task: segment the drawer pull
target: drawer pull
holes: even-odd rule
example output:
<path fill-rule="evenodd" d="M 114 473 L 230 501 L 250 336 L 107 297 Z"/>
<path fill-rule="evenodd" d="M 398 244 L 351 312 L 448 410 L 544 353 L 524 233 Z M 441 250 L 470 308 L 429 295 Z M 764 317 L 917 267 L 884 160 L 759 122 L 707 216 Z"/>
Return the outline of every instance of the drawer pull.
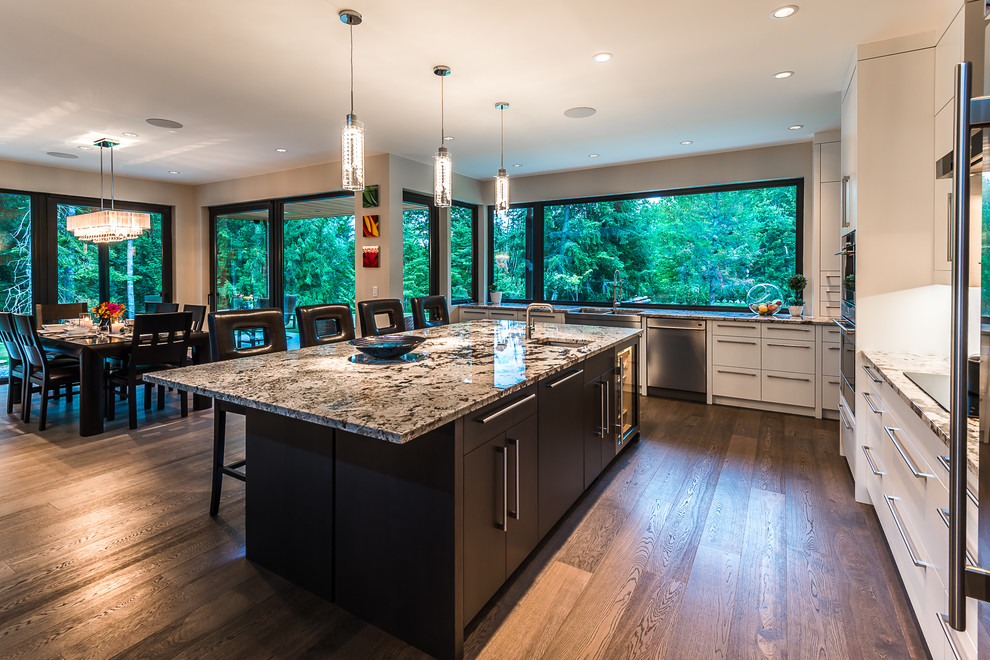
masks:
<path fill-rule="evenodd" d="M 802 381 L 807 382 L 811 382 L 811 378 L 799 377 L 787 376 L 771 374 L 766 374 L 768 378 L 785 380 Z"/>
<path fill-rule="evenodd" d="M 951 628 L 948 625 L 947 618 L 944 614 L 936 613 L 939 624 L 947 640 L 952 655 L 955 660 L 963 660 L 963 656 L 959 652 L 956 646 L 954 636 L 951 632 Z"/>
<path fill-rule="evenodd" d="M 847 408 L 844 401 L 840 399 L 838 403 L 838 408 L 842 422 L 846 429 L 853 429 L 853 425 L 848 421 L 847 414 Z"/>
<path fill-rule="evenodd" d="M 742 344 L 751 345 L 756 345 L 757 343 L 753 341 L 737 340 L 723 339 L 719 338 L 715 340 L 720 343 Z"/>
<path fill-rule="evenodd" d="M 716 323 L 716 327 L 737 328 L 743 328 L 751 330 L 758 329 L 757 326 L 751 324 L 727 323 L 722 322 Z"/>
<path fill-rule="evenodd" d="M 949 527 L 949 510 L 941 508 L 937 508 L 937 512 L 940 518 L 947 528 Z M 977 564 L 975 560 L 972 556 L 968 550 L 966 552 L 966 560 L 969 566 L 976 566 Z"/>
<path fill-rule="evenodd" d="M 868 365 L 863 365 L 863 369 L 874 383 L 882 383 L 883 379 L 876 375 Z"/>
<path fill-rule="evenodd" d="M 800 327 L 780 327 L 776 326 L 766 328 L 769 331 L 782 331 L 797 332 L 807 334 L 811 334 L 813 331 L 806 328 Z"/>
<path fill-rule="evenodd" d="M 828 384 L 835 385 L 839 385 L 841 381 L 837 380 L 832 380 L 830 379 L 826 381 Z"/>
<path fill-rule="evenodd" d="M 900 441 L 898 441 L 895 434 L 895 430 L 900 430 L 889 426 L 884 426 L 885 431 L 903 460 L 915 477 L 925 479 L 935 476 L 927 473 L 920 472 L 906 452 Z"/>
<path fill-rule="evenodd" d="M 545 386 L 552 389 L 573 378 L 583 373 L 583 369 L 579 369 L 560 379 L 551 383 Z"/>
<path fill-rule="evenodd" d="M 966 492 L 968 497 L 975 506 L 979 507 L 979 501 L 977 497 L 970 488 L 967 487 Z M 950 460 L 948 456 L 940 455 L 937 458 L 938 460 L 948 473 L 949 470 L 949 462 Z"/>
<path fill-rule="evenodd" d="M 840 350 L 840 347 L 836 346 L 829 346 L 828 345 L 827 350 L 833 351 L 837 351 Z"/>
<path fill-rule="evenodd" d="M 718 373 L 730 374 L 735 375 L 741 375 L 755 377 L 757 376 L 757 374 L 746 372 L 727 370 L 717 369 Z"/>
<path fill-rule="evenodd" d="M 904 527 L 899 513 L 896 508 L 895 501 L 899 499 L 886 494 L 884 496 L 899 533 L 908 551 L 911 560 L 915 566 L 927 568 L 932 566 L 931 564 L 920 559 L 918 557 Z"/>
<path fill-rule="evenodd" d="M 877 468 L 876 464 L 872 455 L 872 448 L 864 445 L 862 449 L 865 455 L 870 469 L 873 474 L 877 476 L 882 476 L 886 473 Z"/>
<path fill-rule="evenodd" d="M 527 396 L 513 403 L 478 420 L 482 424 L 486 424 L 508 412 L 536 398 L 536 393 Z"/>
<path fill-rule="evenodd" d="M 800 345 L 769 342 L 767 342 L 766 346 L 782 347 L 793 348 L 808 349 L 812 347 L 805 344 Z"/>
<path fill-rule="evenodd" d="M 878 409 L 869 393 L 864 392 L 863 396 L 867 403 L 873 413 L 878 414 L 884 414 L 885 410 Z"/>

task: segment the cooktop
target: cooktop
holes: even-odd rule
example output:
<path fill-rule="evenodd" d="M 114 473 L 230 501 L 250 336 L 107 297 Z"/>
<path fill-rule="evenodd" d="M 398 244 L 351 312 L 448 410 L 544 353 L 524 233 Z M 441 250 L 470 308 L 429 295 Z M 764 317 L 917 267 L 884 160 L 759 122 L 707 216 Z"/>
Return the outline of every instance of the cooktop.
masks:
<path fill-rule="evenodd" d="M 934 400 L 944 410 L 948 412 L 950 403 L 950 377 L 946 374 L 936 374 L 917 372 L 902 372 L 906 376 Z M 967 417 L 979 417 L 979 397 L 969 392 Z"/>

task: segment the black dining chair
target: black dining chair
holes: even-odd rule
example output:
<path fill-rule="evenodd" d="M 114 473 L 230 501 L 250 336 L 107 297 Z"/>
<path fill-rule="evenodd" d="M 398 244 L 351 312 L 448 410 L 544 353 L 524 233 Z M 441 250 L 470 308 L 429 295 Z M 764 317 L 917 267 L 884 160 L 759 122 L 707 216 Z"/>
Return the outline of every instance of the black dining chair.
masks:
<path fill-rule="evenodd" d="M 0 339 L 8 355 L 8 367 L 6 413 L 13 414 L 13 403 L 21 401 L 24 378 L 24 358 L 13 325 L 13 317 L 11 313 L 5 312 L 0 312 Z"/>
<path fill-rule="evenodd" d="M 346 341 L 355 338 L 354 319 L 349 305 L 345 303 L 337 304 L 317 304 L 296 307 L 295 312 L 301 347 L 307 347 L 316 345 Z"/>
<path fill-rule="evenodd" d="M 155 314 L 156 313 L 173 313 L 179 311 L 179 303 L 163 302 L 145 302 L 145 313 Z"/>
<path fill-rule="evenodd" d="M 411 298 L 412 316 L 415 329 L 420 329 L 450 324 L 449 313 L 446 298 L 441 295 L 431 295 Z"/>
<path fill-rule="evenodd" d="M 192 323 L 191 330 L 195 332 L 201 332 L 205 323 L 207 307 L 206 305 L 187 304 L 183 304 L 182 309 L 183 312 L 190 312 L 192 315 Z"/>
<path fill-rule="evenodd" d="M 185 366 L 187 357 L 189 336 L 192 321 L 191 312 L 174 312 L 170 313 L 140 314 L 135 316 L 132 332 L 131 344 L 126 365 L 109 373 L 107 377 L 106 400 L 107 417 L 112 421 L 115 417 L 114 386 L 127 386 L 129 429 L 137 429 L 137 388 L 142 385 L 147 385 L 142 379 L 144 374 Z M 179 391 L 181 417 L 188 417 L 188 393 L 184 390 Z M 159 409 L 164 407 L 164 389 L 159 385 Z M 150 392 L 146 387 L 146 405 Z"/>
<path fill-rule="evenodd" d="M 41 404 L 39 418 L 39 431 L 45 430 L 47 418 L 47 406 L 50 393 L 64 386 L 71 397 L 71 387 L 79 382 L 80 374 L 78 367 L 66 366 L 49 359 L 42 347 L 32 317 L 26 315 L 12 314 L 13 326 L 23 359 L 22 418 L 23 422 L 30 422 L 31 403 L 32 395 L 36 391 L 41 393 Z"/>
<path fill-rule="evenodd" d="M 358 302 L 357 306 L 362 336 L 376 336 L 401 332 L 405 330 L 404 317 L 401 300 L 396 299 L 383 299 L 379 300 L 370 300 Z M 380 315 L 385 315 L 388 319 L 386 325 L 379 325 L 376 317 Z"/>
<path fill-rule="evenodd" d="M 283 311 L 276 308 L 222 311 L 209 314 L 208 319 L 212 355 L 215 361 L 221 361 L 278 352 L 287 350 Z M 225 475 L 246 482 L 246 473 L 242 470 L 247 462 L 243 459 L 224 465 L 226 421 L 226 413 L 246 414 L 245 406 L 214 399 L 214 444 L 210 509 L 210 517 L 216 516 L 219 509 L 222 480 Z M 239 346 L 238 334 L 247 330 L 255 334 L 260 333 L 262 343 L 250 346 Z"/>

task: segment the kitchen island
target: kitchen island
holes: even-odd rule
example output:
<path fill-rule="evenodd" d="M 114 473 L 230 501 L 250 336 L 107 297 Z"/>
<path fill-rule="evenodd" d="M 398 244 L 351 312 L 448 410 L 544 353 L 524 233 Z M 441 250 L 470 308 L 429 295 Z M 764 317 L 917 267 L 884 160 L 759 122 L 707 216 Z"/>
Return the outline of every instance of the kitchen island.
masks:
<path fill-rule="evenodd" d="M 473 321 L 412 332 L 427 339 L 414 351 L 425 356 L 414 361 L 371 364 L 354 363 L 355 348 L 343 343 L 154 373 L 146 380 L 247 406 L 246 447 L 250 478 L 246 482 L 246 557 L 439 658 L 462 657 L 465 626 L 621 449 L 638 435 L 638 401 L 634 364 L 640 329 L 538 324 L 533 339 L 525 339 L 525 324 L 507 321 Z"/>

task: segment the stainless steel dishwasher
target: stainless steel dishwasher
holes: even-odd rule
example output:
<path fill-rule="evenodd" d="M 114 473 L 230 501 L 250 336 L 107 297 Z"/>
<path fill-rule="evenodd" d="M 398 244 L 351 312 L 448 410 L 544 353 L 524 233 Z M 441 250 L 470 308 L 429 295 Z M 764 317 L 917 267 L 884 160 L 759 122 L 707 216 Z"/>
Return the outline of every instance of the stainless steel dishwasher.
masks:
<path fill-rule="evenodd" d="M 706 321 L 664 318 L 647 318 L 647 376 L 648 394 L 703 401 L 706 394 Z"/>

